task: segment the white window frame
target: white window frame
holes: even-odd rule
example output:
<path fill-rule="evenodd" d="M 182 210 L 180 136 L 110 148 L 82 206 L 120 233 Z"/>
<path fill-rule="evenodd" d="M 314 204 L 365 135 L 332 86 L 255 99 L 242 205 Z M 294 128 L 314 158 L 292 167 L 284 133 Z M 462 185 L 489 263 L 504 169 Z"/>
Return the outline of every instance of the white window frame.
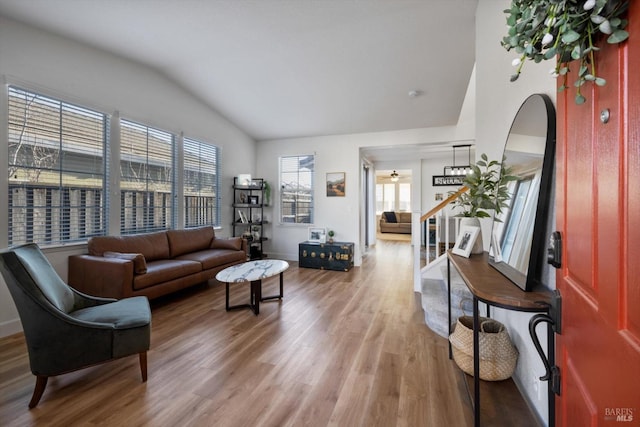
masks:
<path fill-rule="evenodd" d="M 302 225 L 306 226 L 314 224 L 315 196 L 314 192 L 315 182 L 315 155 L 312 154 L 308 155 L 293 155 L 281 156 L 279 159 L 279 193 L 280 197 L 279 206 L 279 223 L 289 225 Z M 300 201 L 306 194 L 309 199 L 308 201 Z M 301 167 L 300 162 L 305 162 L 307 167 Z M 300 209 L 300 203 L 308 205 Z M 288 206 L 287 203 L 293 203 L 294 206 Z M 297 161 L 298 166 L 292 165 Z"/>

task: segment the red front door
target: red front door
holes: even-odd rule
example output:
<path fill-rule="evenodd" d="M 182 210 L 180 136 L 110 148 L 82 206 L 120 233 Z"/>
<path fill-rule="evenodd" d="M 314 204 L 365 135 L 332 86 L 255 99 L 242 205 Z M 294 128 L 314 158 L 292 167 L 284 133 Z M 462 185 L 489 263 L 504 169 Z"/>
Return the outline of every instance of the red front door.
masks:
<path fill-rule="evenodd" d="M 557 336 L 556 364 L 560 367 L 561 393 L 557 400 L 556 423 L 560 426 L 640 425 L 640 2 L 632 2 L 629 11 L 629 41 L 621 45 L 605 45 L 596 60 L 599 73 L 608 83 L 594 92 L 582 89 L 588 99 L 586 104 L 574 105 L 574 89 L 558 94 L 557 202 L 557 222 L 563 238 L 563 264 L 557 275 L 557 287 L 563 298 L 561 335 Z M 568 81 L 572 86 L 579 64 L 571 63 L 572 71 Z M 608 113 L 609 121 L 605 124 L 600 118 Z"/>

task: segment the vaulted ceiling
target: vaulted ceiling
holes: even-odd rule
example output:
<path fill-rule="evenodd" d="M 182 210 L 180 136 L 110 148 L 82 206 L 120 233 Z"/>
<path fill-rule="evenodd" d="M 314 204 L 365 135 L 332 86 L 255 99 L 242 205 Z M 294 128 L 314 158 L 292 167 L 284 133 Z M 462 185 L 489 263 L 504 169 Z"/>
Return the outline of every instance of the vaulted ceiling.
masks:
<path fill-rule="evenodd" d="M 475 60 L 475 15 L 477 0 L 100 0 L 0 0 L 0 15 L 75 39 L 152 67 L 205 102 L 257 140 L 308 136 L 370 132 L 456 125 Z"/>

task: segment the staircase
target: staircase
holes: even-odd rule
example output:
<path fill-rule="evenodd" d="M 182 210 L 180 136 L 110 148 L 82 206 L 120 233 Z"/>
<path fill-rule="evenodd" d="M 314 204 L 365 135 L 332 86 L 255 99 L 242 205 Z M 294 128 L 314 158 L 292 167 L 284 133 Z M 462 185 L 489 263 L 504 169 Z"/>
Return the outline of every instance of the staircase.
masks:
<path fill-rule="evenodd" d="M 414 289 L 421 294 L 422 305 L 425 315 L 425 322 L 429 328 L 447 339 L 449 335 L 448 318 L 447 272 L 447 261 L 446 250 L 451 247 L 457 234 L 460 218 L 447 216 L 442 210 L 468 189 L 464 186 L 460 190 L 420 217 L 414 216 L 414 229 L 421 229 L 425 231 L 424 235 L 425 251 L 414 250 L 415 267 L 414 278 Z M 451 294 L 452 322 L 463 314 L 461 308 L 461 301 L 465 299 L 472 299 L 471 294 L 455 269 L 451 269 Z M 425 268 L 419 268 L 422 263 L 423 252 L 425 260 Z M 414 248 L 419 245 L 414 240 Z"/>

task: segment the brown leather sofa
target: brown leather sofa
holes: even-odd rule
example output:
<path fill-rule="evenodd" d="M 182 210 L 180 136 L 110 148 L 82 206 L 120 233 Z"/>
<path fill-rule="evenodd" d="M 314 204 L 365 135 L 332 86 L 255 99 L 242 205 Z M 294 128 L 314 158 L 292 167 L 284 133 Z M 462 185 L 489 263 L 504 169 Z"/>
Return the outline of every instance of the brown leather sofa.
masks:
<path fill-rule="evenodd" d="M 88 242 L 88 254 L 71 256 L 68 261 L 68 282 L 73 288 L 90 295 L 122 299 L 126 297 L 143 295 L 152 299 L 212 279 L 221 270 L 229 266 L 244 262 L 247 258 L 247 241 L 239 237 L 231 238 L 216 238 L 213 227 L 201 227 L 196 229 L 174 230 L 137 235 L 121 236 L 102 236 L 90 238 Z"/>
<path fill-rule="evenodd" d="M 411 224 L 412 212 L 383 212 L 380 217 L 379 226 L 380 233 L 392 233 L 411 234 Z"/>

